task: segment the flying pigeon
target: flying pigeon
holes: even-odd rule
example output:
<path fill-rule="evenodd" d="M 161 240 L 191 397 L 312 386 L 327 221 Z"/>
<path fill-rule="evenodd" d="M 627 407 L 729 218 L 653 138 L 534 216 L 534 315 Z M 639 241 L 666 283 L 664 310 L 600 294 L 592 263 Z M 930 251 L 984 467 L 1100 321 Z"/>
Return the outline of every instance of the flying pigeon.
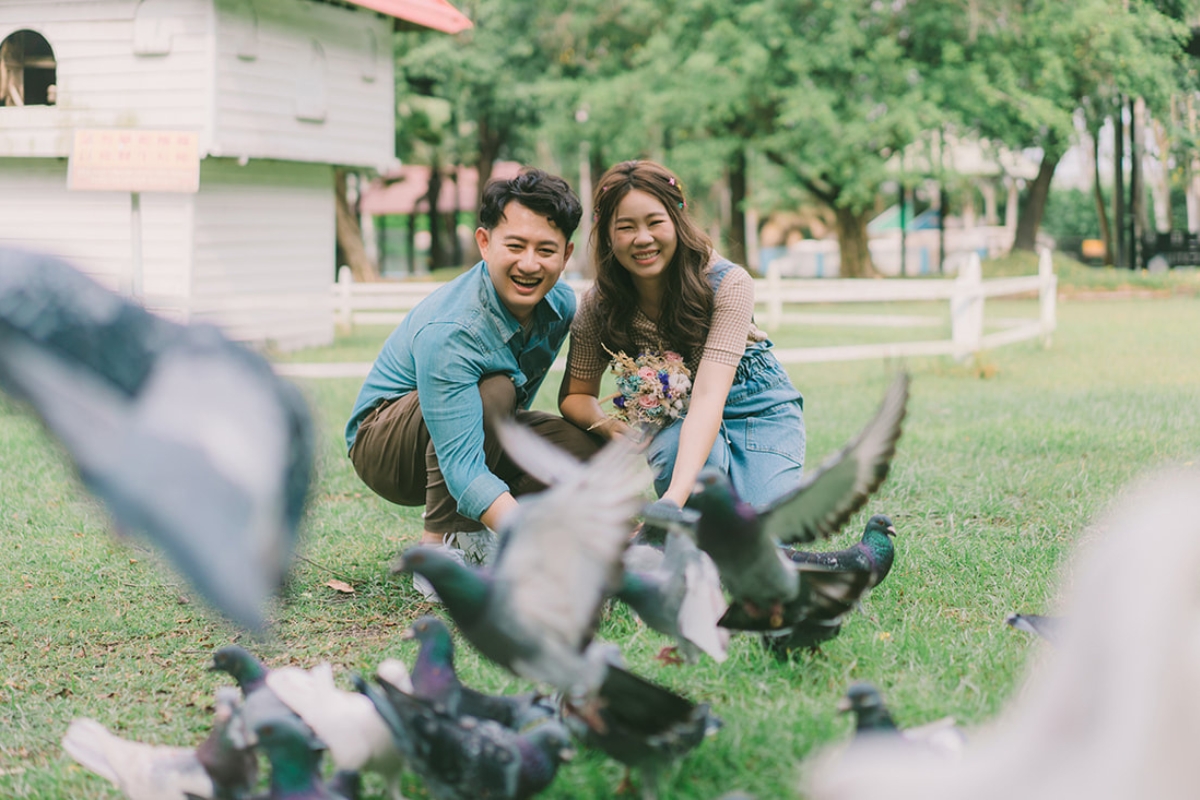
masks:
<path fill-rule="evenodd" d="M 464 637 L 484 656 L 521 677 L 565 691 L 594 691 L 602 683 L 607 666 L 606 647 L 591 641 L 604 600 L 620 580 L 620 558 L 651 477 L 635 445 L 622 439 L 608 444 L 584 464 L 574 463 L 559 471 L 566 476 L 542 493 L 522 498 L 519 508 L 506 516 L 494 562 L 486 573 L 464 566 L 438 550 L 425 547 L 410 548 L 400 558 L 394 569 L 419 573 L 431 583 Z M 501 442 L 514 461 L 523 464 L 523 442 L 534 434 L 506 421 L 498 426 Z"/>
<path fill-rule="evenodd" d="M 293 715 L 276 719 L 264 718 L 254 728 L 258 747 L 264 751 L 270 764 L 270 789 L 266 800 L 350 800 L 328 788 L 321 776 L 320 762 L 324 749 L 323 744 L 313 736 L 311 730 Z"/>
<path fill-rule="evenodd" d="M 62 741 L 63 748 L 73 759 L 90 771 L 106 779 L 130 800 L 185 800 L 192 796 L 222 800 L 241 800 L 249 795 L 257 780 L 258 767 L 256 758 L 245 742 L 245 733 L 238 730 L 241 720 L 238 711 L 239 700 L 236 689 L 225 687 L 217 691 L 213 727 L 205 741 L 197 748 L 152 745 L 121 739 L 91 718 L 78 718 L 72 721 Z"/>
<path fill-rule="evenodd" d="M 966 737 L 951 716 L 925 725 L 901 730 L 896 724 L 876 687 L 866 682 L 858 682 L 851 685 L 838 705 L 838 710 L 843 713 L 854 712 L 856 719 L 856 737 L 895 736 L 945 756 L 959 756 L 965 747 Z"/>
<path fill-rule="evenodd" d="M 263 626 L 262 604 L 278 589 L 291 558 L 312 472 L 313 438 L 310 414 L 298 389 L 276 376 L 266 360 L 205 324 L 180 325 L 166 320 L 113 293 L 58 259 L 0 248 L 0 387 L 28 405 L 69 454 L 85 486 L 102 500 L 120 531 L 138 531 L 151 540 L 216 608 L 237 623 L 258 630 Z"/>
<path fill-rule="evenodd" d="M 1060 617 L 1031 614 L 1011 613 L 1005 619 L 1006 624 L 1015 629 L 1029 633 L 1053 644 L 1061 638 L 1063 621 Z"/>
<path fill-rule="evenodd" d="M 796 600 L 801 592 L 800 575 L 778 545 L 808 542 L 835 534 L 881 484 L 887 474 L 905 414 L 909 380 L 903 371 L 893 380 L 876 415 L 850 443 L 804 478 L 799 487 L 760 512 L 739 499 L 725 474 L 706 467 L 686 505 L 700 514 L 694 530 L 698 546 L 710 555 L 717 566 L 724 586 L 733 595 L 733 605 L 751 616 L 768 619 L 770 628 L 783 627 L 783 604 Z M 646 520 L 651 520 L 655 506 L 646 508 Z"/>
<path fill-rule="evenodd" d="M 792 651 L 804 648 L 815 649 L 823 642 L 833 638 L 840 632 L 842 619 L 865 592 L 877 586 L 889 574 L 894 558 L 894 548 L 891 538 L 896 533 L 890 518 L 884 515 L 875 515 L 869 519 L 860 542 L 847 549 L 829 552 L 812 552 L 789 549 L 785 551 L 792 563 L 834 571 L 826 575 L 805 571 L 801 572 L 806 591 L 813 592 L 823 602 L 802 610 L 801 616 L 792 622 L 786 632 L 771 631 L 763 633 L 763 643 L 777 658 L 786 659 Z"/>
<path fill-rule="evenodd" d="M 437 710 L 432 703 L 402 691 L 382 679 L 376 687 L 356 675 L 354 686 L 374 703 L 391 730 L 398 748 L 404 753 L 408 764 L 422 779 L 430 795 L 437 800 L 473 800 L 478 797 L 493 800 L 522 800 L 540 793 L 553 781 L 559 765 L 574 756 L 568 731 L 557 720 L 547 720 L 523 732 L 517 732 L 494 721 L 468 717 L 452 717 Z"/>
<path fill-rule="evenodd" d="M 630 553 L 645 550 L 658 552 L 646 545 L 631 545 L 626 554 L 624 579 L 616 597 L 631 607 L 646 625 L 675 639 L 677 645 L 663 649 L 656 657 L 669 663 L 679 663 L 679 656 L 670 657 L 677 650 L 688 663 L 696 663 L 703 652 L 721 664 L 727 657 L 728 631 L 719 627 L 718 623 L 727 608 L 716 567 L 686 534 L 673 530 L 667 534 L 665 549 L 656 566 L 645 564 L 642 569 L 631 569 Z"/>
<path fill-rule="evenodd" d="M 626 775 L 616 793 L 621 794 L 629 788 L 629 771 L 637 769 L 641 774 L 643 800 L 651 800 L 656 796 L 662 768 L 692 751 L 707 737 L 716 733 L 723 724 L 707 704 L 697 704 L 673 692 L 629 672 L 618 664 L 612 662 L 598 694 L 598 703 L 567 693 L 562 696 L 561 709 L 564 722 L 586 746 L 600 750 L 627 767 Z"/>
<path fill-rule="evenodd" d="M 421 645 L 411 673 L 411 694 L 430 703 L 437 711 L 452 717 L 468 716 L 493 720 L 511 729 L 521 730 L 531 724 L 555 714 L 556 710 L 540 693 L 532 692 L 509 696 L 491 696 L 463 685 L 457 676 L 454 665 L 454 643 L 449 629 L 438 617 L 424 616 L 415 621 L 402 638 L 415 638 Z"/>

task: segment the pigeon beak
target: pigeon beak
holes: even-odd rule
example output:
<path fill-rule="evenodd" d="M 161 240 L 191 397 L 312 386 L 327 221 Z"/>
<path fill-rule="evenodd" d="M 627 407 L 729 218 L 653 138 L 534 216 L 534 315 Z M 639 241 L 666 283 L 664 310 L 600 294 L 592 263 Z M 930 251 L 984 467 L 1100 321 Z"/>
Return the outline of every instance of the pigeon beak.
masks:
<path fill-rule="evenodd" d="M 215 662 L 214 662 L 207 666 L 206 671 L 211 672 L 215 672 L 220 670 L 220 669 Z"/>
<path fill-rule="evenodd" d="M 560 749 L 558 753 L 559 759 L 564 762 L 568 762 L 574 759 L 577 753 L 577 751 L 573 748 L 565 747 Z"/>
<path fill-rule="evenodd" d="M 394 575 L 408 571 L 408 563 L 404 555 L 401 555 L 392 561 L 389 567 L 390 573 Z"/>
<path fill-rule="evenodd" d="M 841 697 L 837 703 L 836 708 L 839 713 L 846 713 L 852 710 L 852 704 L 850 698 L 846 697 Z"/>
<path fill-rule="evenodd" d="M 414 640 L 416 637 L 415 631 L 410 627 L 402 632 L 399 638 L 404 641 Z"/>
<path fill-rule="evenodd" d="M 896 531 L 894 526 L 888 526 L 886 529 L 886 533 L 891 536 L 896 536 Z"/>

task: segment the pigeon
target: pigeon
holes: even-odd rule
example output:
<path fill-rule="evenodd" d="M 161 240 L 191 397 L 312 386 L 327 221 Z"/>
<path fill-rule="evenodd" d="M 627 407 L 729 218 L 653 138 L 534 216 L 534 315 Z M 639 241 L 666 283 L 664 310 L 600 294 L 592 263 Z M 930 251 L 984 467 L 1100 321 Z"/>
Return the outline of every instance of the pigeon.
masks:
<path fill-rule="evenodd" d="M 629 787 L 629 771 L 636 769 L 641 773 L 642 795 L 646 800 L 656 797 L 662 768 L 692 751 L 707 737 L 716 733 L 723 724 L 707 704 L 698 704 L 636 675 L 613 662 L 608 671 L 593 708 L 589 708 L 588 699 L 564 694 L 561 703 L 562 716 L 569 729 L 588 747 L 600 750 L 627 767 L 626 775 L 616 793 L 624 793 Z"/>
<path fill-rule="evenodd" d="M 354 686 L 374 703 L 393 733 L 397 746 L 405 755 L 407 763 L 422 779 L 429 794 L 437 800 L 473 800 L 478 797 L 493 800 L 521 800 L 538 794 L 551 784 L 560 764 L 574 756 L 568 731 L 557 720 L 547 720 L 524 732 L 517 732 L 494 721 L 468 717 L 455 717 L 442 713 L 430 702 L 402 691 L 381 679 L 377 687 L 357 675 Z"/>
<path fill-rule="evenodd" d="M 332 666 L 324 662 L 307 671 L 294 666 L 269 670 L 265 676 L 265 685 L 289 709 L 301 718 L 325 746 L 338 770 L 355 773 L 365 771 L 381 774 L 387 780 L 393 797 L 400 797 L 399 781 L 403 765 L 403 758 L 395 746 L 389 730 L 371 702 L 360 693 L 343 690 L 334 685 Z M 380 667 L 381 671 L 397 668 L 405 677 L 408 671 L 401 663 L 388 661 Z"/>
<path fill-rule="evenodd" d="M 113 293 L 59 259 L 0 248 L 0 388 L 27 404 L 65 449 L 86 488 L 101 500 L 120 532 L 139 532 L 156 545 L 214 607 L 238 624 L 257 631 L 264 627 L 263 604 L 280 587 L 294 548 L 312 474 L 314 440 L 310 412 L 297 388 L 278 377 L 263 357 L 225 337 L 214 325 L 172 323 Z"/>
<path fill-rule="evenodd" d="M 324 746 L 297 717 L 289 716 L 276 719 L 263 719 L 254 728 L 258 747 L 264 751 L 270 765 L 270 788 L 266 800 L 350 800 L 330 789 L 322 779 L 320 767 Z"/>
<path fill-rule="evenodd" d="M 830 536 L 838 531 L 884 481 L 900 434 L 908 397 L 908 375 L 902 371 L 892 382 L 876 415 L 850 443 L 802 480 L 801 485 L 760 511 L 739 500 L 726 475 L 709 467 L 703 470 L 686 507 L 700 512 L 694 531 L 698 546 L 712 557 L 735 606 L 741 607 L 748 615 L 770 619 L 770 628 L 783 627 L 783 606 L 801 594 L 800 577 L 778 545 L 799 544 Z M 646 520 L 653 520 L 656 505 L 645 508 Z M 665 524 L 679 526 L 669 518 Z"/>
<path fill-rule="evenodd" d="M 89 718 L 78 718 L 72 721 L 62 741 L 63 748 L 73 759 L 90 771 L 106 779 L 130 800 L 187 800 L 192 797 L 238 800 L 248 797 L 257 780 L 257 761 L 252 750 L 246 747 L 244 734 L 236 730 L 240 724 L 237 693 L 219 690 L 216 698 L 213 728 L 204 742 L 197 748 L 152 745 L 123 739 L 113 734 L 98 722 Z"/>
<path fill-rule="evenodd" d="M 1063 620 L 1059 617 L 1031 614 L 1011 613 L 1005 619 L 1006 624 L 1015 629 L 1029 633 L 1039 637 L 1044 640 L 1053 644 L 1059 640 L 1062 634 Z"/>
<path fill-rule="evenodd" d="M 253 733 L 261 722 L 292 718 L 297 725 L 307 730 L 310 738 L 316 739 L 316 735 L 308 726 L 267 684 L 268 668 L 244 648 L 239 645 L 229 645 L 215 651 L 209 671 L 222 671 L 234 678 L 243 694 L 242 714 L 249 732 L 250 745 L 257 744 Z"/>
<path fill-rule="evenodd" d="M 412 694 L 432 704 L 436 711 L 453 717 L 466 716 L 493 720 L 511 729 L 521 730 L 529 725 L 556 713 L 554 706 L 546 702 L 543 695 L 533 692 L 510 696 L 491 696 L 465 686 L 458 679 L 454 665 L 454 643 L 449 629 L 438 617 L 424 616 L 415 621 L 402 638 L 415 638 L 421 645 L 412 670 Z"/>
<path fill-rule="evenodd" d="M 437 549 L 419 546 L 405 550 L 394 569 L 419 573 L 430 582 L 464 637 L 485 657 L 521 677 L 565 691 L 594 691 L 603 681 L 610 646 L 591 641 L 605 599 L 620 579 L 620 559 L 651 476 L 634 444 L 622 439 L 606 445 L 585 463 L 572 462 L 558 471 L 564 477 L 545 491 L 522 499 L 519 507 L 505 517 L 494 562 L 486 573 L 463 565 Z M 547 452 L 555 448 L 511 421 L 502 421 L 497 427 L 503 446 L 517 464 L 530 457 L 525 443 L 532 438 Z"/>
<path fill-rule="evenodd" d="M 877 586 L 889 574 L 894 558 L 894 549 L 891 538 L 896 533 L 890 518 L 884 515 L 875 515 L 869 519 L 860 542 L 847 549 L 829 552 L 812 552 L 788 549 L 785 553 L 794 564 L 831 570 L 827 575 L 802 570 L 806 586 L 821 602 L 812 607 L 804 608 L 799 618 L 785 613 L 785 617 L 794 619 L 785 632 L 775 631 L 764 632 L 762 641 L 765 647 L 779 659 L 786 660 L 793 651 L 805 648 L 813 650 L 840 633 L 842 619 L 867 591 Z M 734 625 L 733 618 L 739 614 L 735 612 L 724 623 Z M 754 618 L 749 616 L 743 623 L 752 625 Z M 784 608 L 795 606 L 794 602 Z"/>
<path fill-rule="evenodd" d="M 680 663 L 681 659 L 672 653 L 679 652 L 687 663 L 696 663 L 703 652 L 719 663 L 726 661 L 729 632 L 717 625 L 728 606 L 722 592 L 716 567 L 686 534 L 673 530 L 667 533 L 665 549 L 656 567 L 645 564 L 642 570 L 630 569 L 629 553 L 635 549 L 656 551 L 644 545 L 630 546 L 624 562 L 626 566 L 622 586 L 615 596 L 632 608 L 647 626 L 676 640 L 676 646 L 664 648 L 656 658 L 667 663 Z"/>
<path fill-rule="evenodd" d="M 947 756 L 959 756 L 965 747 L 966 738 L 951 716 L 922 726 L 901 730 L 896 724 L 876 687 L 866 682 L 858 682 L 851 685 L 838 705 L 838 710 L 843 713 L 854 712 L 856 719 L 856 738 L 879 736 L 897 736 L 908 742 Z"/>

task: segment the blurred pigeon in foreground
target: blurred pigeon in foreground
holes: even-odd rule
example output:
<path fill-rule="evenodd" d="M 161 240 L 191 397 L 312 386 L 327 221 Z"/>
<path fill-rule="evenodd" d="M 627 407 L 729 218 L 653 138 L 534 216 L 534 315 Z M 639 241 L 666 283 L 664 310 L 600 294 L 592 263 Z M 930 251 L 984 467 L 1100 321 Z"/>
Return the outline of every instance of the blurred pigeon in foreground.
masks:
<path fill-rule="evenodd" d="M 275 375 L 265 359 L 226 338 L 214 326 L 199 324 L 184 326 L 162 319 L 109 291 L 60 260 L 0 248 L 0 387 L 28 404 L 68 452 L 85 486 L 102 500 L 120 530 L 139 531 L 157 545 L 215 607 L 240 624 L 256 629 L 263 627 L 262 605 L 280 585 L 289 562 L 310 479 L 313 449 L 310 415 L 299 391 Z"/>
<path fill-rule="evenodd" d="M 1006 624 L 1015 629 L 1032 634 L 1052 644 L 1059 640 L 1062 634 L 1062 629 L 1063 620 L 1059 617 L 1031 614 L 1011 613 L 1005 620 Z"/>
<path fill-rule="evenodd" d="M 745 614 L 770 620 L 769 629 L 783 626 L 783 605 L 797 598 L 801 590 L 799 573 L 777 545 L 809 542 L 835 534 L 881 485 L 887 474 L 905 414 L 908 395 L 908 374 L 902 372 L 893 380 L 876 415 L 849 444 L 804 478 L 800 486 L 761 511 L 739 500 L 725 474 L 706 467 L 686 506 L 700 513 L 694 529 L 698 546 L 710 555 L 720 571 L 722 582 Z M 647 522 L 654 521 L 655 505 L 644 510 Z"/>
<path fill-rule="evenodd" d="M 257 781 L 258 767 L 254 752 L 246 746 L 245 731 L 239 731 L 238 698 L 236 689 L 224 687 L 227 691 L 218 688 L 212 732 L 198 748 L 152 745 L 123 739 L 109 732 L 103 725 L 89 718 L 78 718 L 72 721 L 62 741 L 63 748 L 73 759 L 90 771 L 108 780 L 130 800 L 183 800 L 191 796 L 221 800 L 238 800 L 248 796 Z"/>
<path fill-rule="evenodd" d="M 303 720 L 326 747 L 334 764 L 341 771 L 355 772 L 368 771 L 382 774 L 387 780 L 393 798 L 400 798 L 399 780 L 404 761 L 393 741 L 389 730 L 371 702 L 360 693 L 342 690 L 335 685 L 331 664 L 322 663 L 307 671 L 298 667 L 284 667 L 266 671 L 265 684 L 281 702 Z M 402 663 L 389 661 L 380 666 L 380 670 L 397 669 L 406 677 L 407 670 Z"/>
<path fill-rule="evenodd" d="M 521 734 L 492 721 L 470 717 L 453 717 L 439 712 L 431 702 L 412 696 L 381 679 L 379 688 L 356 676 L 355 687 L 372 701 L 391 729 L 397 745 L 411 767 L 423 780 L 428 793 L 437 800 L 521 800 L 536 795 L 551 784 L 560 764 L 574 756 L 567 730 L 556 720 L 544 721 Z"/>
<path fill-rule="evenodd" d="M 616 597 L 630 606 L 647 626 L 674 638 L 677 644 L 663 649 L 656 658 L 671 663 L 680 663 L 679 652 L 688 663 L 697 663 L 700 653 L 705 653 L 719 663 L 726 661 L 729 632 L 717 625 L 727 607 L 716 568 L 709 557 L 698 549 L 690 537 L 678 531 L 667 533 L 665 550 L 657 566 L 641 565 L 642 569 L 630 568 L 636 561 L 628 557 L 631 551 L 653 550 L 645 545 L 631 545 L 626 554 L 624 580 Z"/>
<path fill-rule="evenodd" d="M 921 746 L 948 756 L 959 756 L 965 745 L 965 736 L 951 716 L 924 725 L 901 730 L 896 724 L 876 687 L 867 682 L 858 682 L 851 685 L 838 705 L 838 710 L 843 713 L 854 712 L 856 719 L 856 740 L 876 736 L 897 736 L 912 744 Z"/>
<path fill-rule="evenodd" d="M 310 730 L 296 718 L 264 719 L 254 728 L 258 745 L 266 754 L 270 765 L 270 789 L 266 800 L 350 800 L 327 786 L 321 777 L 320 762 L 324 750 L 321 743 L 313 738 Z"/>
<path fill-rule="evenodd" d="M 535 692 L 503 696 L 488 695 L 463 685 L 457 676 L 454 665 L 454 644 L 449 628 L 438 617 L 424 616 L 415 621 L 401 638 L 414 638 L 420 642 L 420 648 L 411 673 L 411 694 L 430 703 L 438 712 L 453 717 L 467 716 L 493 720 L 511 729 L 520 730 L 535 722 L 556 715 L 556 708 L 542 695 Z M 384 676 L 388 683 L 396 683 Z"/>
<path fill-rule="evenodd" d="M 542 493 L 522 498 L 519 508 L 506 516 L 495 561 L 486 573 L 464 566 L 438 550 L 425 547 L 409 548 L 397 562 L 395 570 L 417 572 L 429 580 L 465 638 L 488 659 L 531 681 L 548 684 L 565 691 L 594 691 L 604 680 L 607 647 L 591 641 L 605 599 L 620 579 L 620 560 L 632 527 L 632 519 L 642 505 L 641 494 L 652 482 L 644 460 L 633 444 L 623 439 L 609 443 L 585 463 L 571 463 L 559 473 L 567 476 Z M 554 450 L 553 446 L 515 423 L 505 421 L 497 426 L 503 446 L 515 462 L 523 466 L 533 450 Z"/>
<path fill-rule="evenodd" d="M 1200 470 L 1157 471 L 1111 504 L 1112 510 L 1095 523 L 1066 573 L 1071 581 L 1062 615 L 1071 621 L 1056 646 L 1031 662 L 1027 684 L 1012 692 L 1008 707 L 988 730 L 978 730 L 958 761 L 916 756 L 911 749 L 880 741 L 848 748 L 842 757 L 825 760 L 812 771 L 802 794 L 815 800 L 959 800 L 1061 799 L 1120 800 L 1143 797 L 1158 800 L 1183 800 L 1196 797 L 1195 743 L 1200 740 L 1200 695 L 1195 690 L 1200 661 L 1195 633 L 1200 627 L 1200 519 L 1195 512 L 1195 498 L 1200 497 Z"/>

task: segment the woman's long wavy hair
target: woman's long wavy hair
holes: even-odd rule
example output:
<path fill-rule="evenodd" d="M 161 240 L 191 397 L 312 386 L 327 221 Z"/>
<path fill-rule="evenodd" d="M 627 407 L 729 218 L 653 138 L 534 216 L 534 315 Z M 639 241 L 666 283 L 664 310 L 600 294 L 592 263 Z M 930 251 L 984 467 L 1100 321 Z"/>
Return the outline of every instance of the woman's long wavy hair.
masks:
<path fill-rule="evenodd" d="M 712 253 L 712 243 L 685 212 L 686 199 L 679 179 L 665 167 L 652 161 L 635 160 L 620 163 L 607 170 L 598 182 L 594 195 L 595 222 L 592 235 L 601 341 L 609 349 L 634 355 L 636 349 L 632 341 L 632 320 L 638 305 L 638 295 L 630 273 L 616 260 L 612 243 L 613 222 L 620 201 L 634 189 L 651 194 L 663 204 L 675 227 L 677 242 L 675 253 L 665 272 L 666 285 L 657 323 L 663 346 L 673 348 L 689 362 L 702 351 L 710 324 L 714 293 L 704 274 Z"/>

